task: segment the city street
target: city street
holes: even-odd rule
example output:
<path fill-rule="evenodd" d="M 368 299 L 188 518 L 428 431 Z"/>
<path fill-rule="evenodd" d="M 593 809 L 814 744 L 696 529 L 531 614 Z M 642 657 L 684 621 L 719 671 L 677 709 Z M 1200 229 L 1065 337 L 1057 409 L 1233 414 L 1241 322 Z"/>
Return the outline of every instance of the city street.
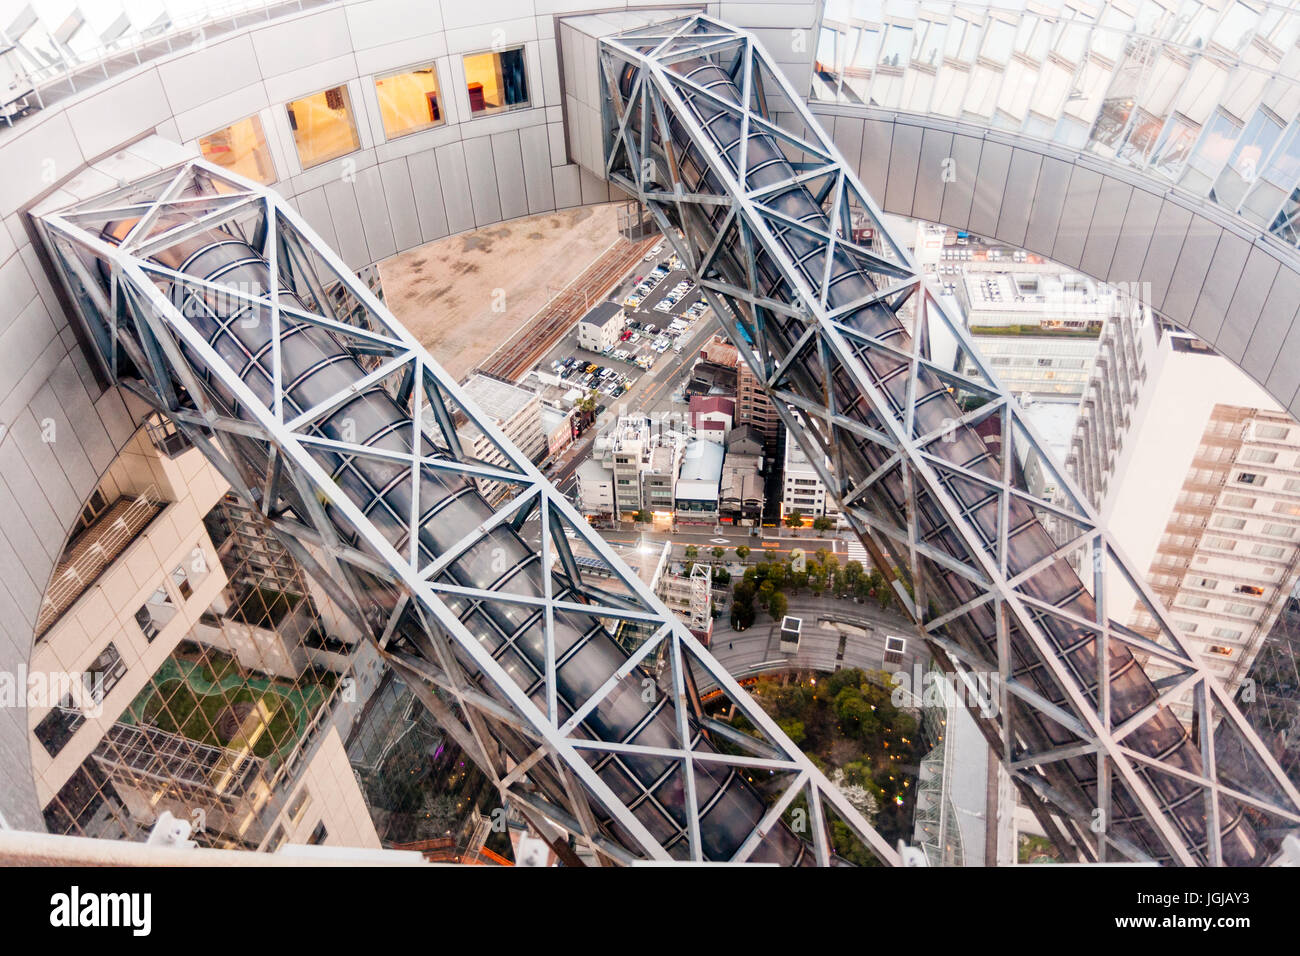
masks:
<path fill-rule="evenodd" d="M 916 660 L 923 662 L 929 657 L 910 620 L 895 609 L 883 611 L 873 602 L 855 603 L 852 599 L 818 598 L 804 594 L 791 597 L 787 614 L 802 619 L 802 632 L 799 652 L 790 656 L 779 651 L 779 627 L 764 610 L 759 608 L 756 623 L 742 633 L 732 630 L 727 612 L 715 621 L 710 649 L 714 657 L 737 679 L 784 668 L 800 668 L 829 672 L 841 667 L 911 672 Z M 886 636 L 898 636 L 907 640 L 902 663 L 886 665 L 884 661 Z M 701 685 L 701 693 L 707 692 L 714 684 Z M 837 629 L 835 622 L 846 626 Z"/>

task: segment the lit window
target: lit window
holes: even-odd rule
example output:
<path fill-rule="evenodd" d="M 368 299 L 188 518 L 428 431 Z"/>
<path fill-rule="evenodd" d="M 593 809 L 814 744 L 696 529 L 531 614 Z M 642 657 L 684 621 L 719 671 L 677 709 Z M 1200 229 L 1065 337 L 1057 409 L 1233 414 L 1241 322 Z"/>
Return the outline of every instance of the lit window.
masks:
<path fill-rule="evenodd" d="M 190 582 L 184 565 L 179 565 L 172 571 L 172 579 L 182 600 L 187 600 L 193 595 L 193 588 Z"/>
<path fill-rule="evenodd" d="M 529 103 L 523 48 L 464 56 L 463 60 L 470 108 L 473 115 L 485 115 L 527 107 Z"/>
<path fill-rule="evenodd" d="M 435 66 L 429 65 L 377 77 L 375 82 L 377 95 L 386 136 L 392 138 L 441 125 L 446 121 L 445 112 L 440 96 Z"/>
<path fill-rule="evenodd" d="M 276 181 L 276 174 L 260 118 L 254 115 L 200 138 L 199 143 L 202 154 L 205 159 L 234 173 L 264 184 Z"/>
<path fill-rule="evenodd" d="M 360 147 L 347 86 L 337 86 L 289 103 L 286 108 L 300 161 L 304 169 L 312 167 L 355 151 Z"/>
<path fill-rule="evenodd" d="M 1219 645 L 1210 645 L 1206 648 L 1208 652 L 1214 654 L 1227 657 L 1230 657 L 1233 653 L 1231 648 L 1226 647 Z"/>

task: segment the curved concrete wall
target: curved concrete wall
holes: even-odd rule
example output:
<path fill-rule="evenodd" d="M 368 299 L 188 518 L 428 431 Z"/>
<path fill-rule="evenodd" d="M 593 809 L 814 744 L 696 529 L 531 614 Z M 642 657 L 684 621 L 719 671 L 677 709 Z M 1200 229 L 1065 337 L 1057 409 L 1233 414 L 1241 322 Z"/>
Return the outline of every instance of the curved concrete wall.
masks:
<path fill-rule="evenodd" d="M 1133 169 L 1027 137 L 937 118 L 840 105 L 814 104 L 812 108 L 849 161 L 855 163 L 864 186 L 886 212 L 936 222 L 1022 247 L 1111 283 L 1138 283 L 1155 311 L 1193 332 L 1239 366 L 1295 416 L 1300 418 L 1300 254 L 1232 214 L 1147 178 Z M 952 174 L 945 180 L 945 159 Z"/>

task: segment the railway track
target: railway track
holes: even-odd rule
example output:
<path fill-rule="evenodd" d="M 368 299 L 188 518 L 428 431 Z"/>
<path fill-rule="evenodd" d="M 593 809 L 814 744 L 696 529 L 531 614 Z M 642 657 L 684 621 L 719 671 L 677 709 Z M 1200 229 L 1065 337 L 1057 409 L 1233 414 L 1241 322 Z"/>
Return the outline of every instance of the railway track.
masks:
<path fill-rule="evenodd" d="M 479 371 L 507 381 L 514 381 L 526 374 L 563 336 L 586 308 L 600 301 L 601 297 L 638 263 L 652 247 L 663 239 L 660 235 L 639 241 L 619 240 L 545 305 L 512 337 L 479 366 Z"/>

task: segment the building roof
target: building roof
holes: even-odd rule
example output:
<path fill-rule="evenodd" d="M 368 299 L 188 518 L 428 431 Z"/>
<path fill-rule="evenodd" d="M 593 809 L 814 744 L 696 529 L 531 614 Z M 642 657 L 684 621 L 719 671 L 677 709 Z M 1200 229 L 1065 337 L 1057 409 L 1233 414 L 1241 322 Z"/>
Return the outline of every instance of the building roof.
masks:
<path fill-rule="evenodd" d="M 723 395 L 692 395 L 689 402 L 689 409 L 692 416 L 716 412 L 720 412 L 734 417 L 736 403 L 734 398 Z"/>
<path fill-rule="evenodd" d="M 463 386 L 471 402 L 486 415 L 497 422 L 507 421 L 536 398 L 536 394 L 528 389 L 476 372 Z"/>
<path fill-rule="evenodd" d="M 726 446 L 729 455 L 736 453 L 757 455 L 762 453 L 763 447 L 763 440 L 762 433 L 752 425 L 746 424 L 742 424 L 734 426 L 727 439 Z"/>
<path fill-rule="evenodd" d="M 617 315 L 622 315 L 623 309 L 619 304 L 611 301 L 601 301 L 583 316 L 579 322 L 603 327 L 613 318 Z"/>
<path fill-rule="evenodd" d="M 676 486 L 676 498 L 681 499 L 717 501 L 725 452 L 721 445 L 707 440 L 694 440 L 687 444 Z"/>
<path fill-rule="evenodd" d="M 585 458 L 576 469 L 577 478 L 584 481 L 613 482 L 613 472 L 610 467 L 593 458 Z"/>

